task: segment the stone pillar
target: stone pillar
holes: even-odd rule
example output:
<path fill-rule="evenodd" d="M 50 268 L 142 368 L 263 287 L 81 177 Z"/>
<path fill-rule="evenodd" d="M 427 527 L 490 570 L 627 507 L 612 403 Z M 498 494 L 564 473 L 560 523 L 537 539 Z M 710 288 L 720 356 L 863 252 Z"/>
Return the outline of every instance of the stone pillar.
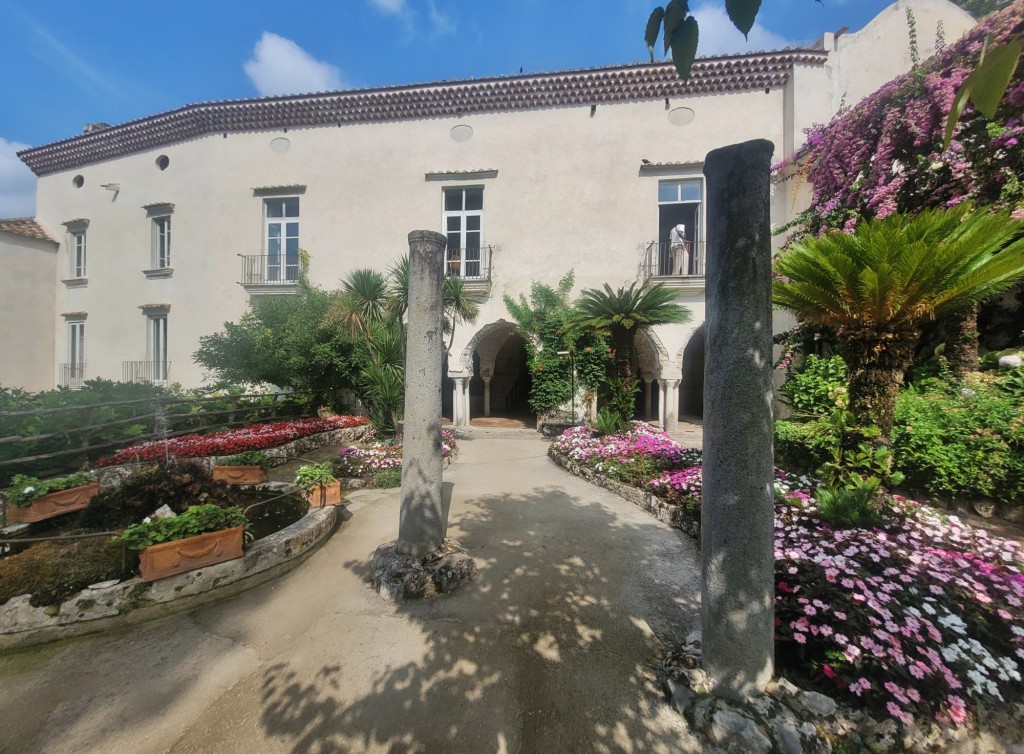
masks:
<path fill-rule="evenodd" d="M 457 378 L 452 378 L 453 389 L 452 398 L 452 422 L 453 426 L 460 426 L 459 421 L 460 408 L 459 399 L 459 387 Z"/>
<path fill-rule="evenodd" d="M 649 421 L 651 418 L 652 404 L 652 378 L 644 376 L 643 378 L 644 384 L 644 410 L 643 417 L 645 421 Z"/>
<path fill-rule="evenodd" d="M 666 392 L 664 420 L 664 428 L 666 432 L 673 433 L 678 431 L 678 404 L 679 398 L 678 387 L 680 380 L 676 379 L 669 379 L 664 381 L 666 382 Z"/>
<path fill-rule="evenodd" d="M 409 289 L 408 328 L 405 373 L 405 402 L 402 476 L 398 552 L 416 557 L 440 548 L 447 524 L 442 497 L 441 403 L 444 340 L 442 331 L 444 250 L 446 237 L 433 231 L 419 230 L 409 233 Z"/>
<path fill-rule="evenodd" d="M 665 424 L 666 394 L 667 387 L 666 384 L 666 380 L 660 378 L 656 380 L 659 398 L 658 413 L 658 426 L 664 430 Z"/>
<path fill-rule="evenodd" d="M 484 416 L 488 418 L 491 414 L 491 376 L 483 376 L 482 378 L 484 382 Z"/>
<path fill-rule="evenodd" d="M 720 695 L 739 700 L 762 692 L 773 673 L 774 588 L 772 358 L 771 250 L 769 177 L 773 144 L 766 140 L 754 140 L 709 152 L 703 169 L 707 184 L 706 325 L 706 357 L 704 391 L 702 539 L 702 617 L 703 665 Z"/>
<path fill-rule="evenodd" d="M 470 426 L 469 384 L 470 377 L 461 377 L 456 379 L 460 403 L 459 418 L 459 426 Z"/>

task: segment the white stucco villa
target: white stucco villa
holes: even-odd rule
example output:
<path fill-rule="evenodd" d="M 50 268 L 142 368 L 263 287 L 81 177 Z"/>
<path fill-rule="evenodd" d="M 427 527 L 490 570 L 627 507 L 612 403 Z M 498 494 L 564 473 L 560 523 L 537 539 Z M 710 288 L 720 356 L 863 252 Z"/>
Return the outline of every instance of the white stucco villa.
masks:
<path fill-rule="evenodd" d="M 899 0 L 860 31 L 828 33 L 812 47 L 699 59 L 687 84 L 680 81 L 671 65 L 657 63 L 190 105 L 120 125 L 91 124 L 83 134 L 19 154 L 38 177 L 36 219 L 0 222 L 0 256 L 8 273 L 0 278 L 0 385 L 42 389 L 95 377 L 201 384 L 205 375 L 191 359 L 200 338 L 243 314 L 252 296 L 295 294 L 299 247 L 310 252 L 312 282 L 331 288 L 354 267 L 386 268 L 406 250 L 409 230 L 434 227 L 449 236 L 448 269 L 469 281 L 482 306 L 478 325 L 459 329 L 449 358 L 446 409 L 459 425 L 478 415 L 522 409 L 527 388 L 523 347 L 501 297 L 527 291 L 534 280 L 553 283 L 573 268 L 578 288 L 656 280 L 670 285 L 693 314 L 690 324 L 657 328 L 638 343 L 646 388 L 643 411 L 672 427 L 678 414 L 700 414 L 703 372 L 705 214 L 702 162 L 711 149 L 757 137 L 771 140 L 779 161 L 801 147 L 805 127 L 828 121 L 843 103 L 850 105 L 911 65 L 906 10 L 912 9 L 923 54 L 933 50 L 937 28 L 952 42 L 974 23 L 972 17 L 945 0 Z M 773 222 L 783 224 L 805 205 L 787 187 L 773 197 Z M 669 252 L 670 233 L 681 223 L 692 252 L 683 264 Z"/>

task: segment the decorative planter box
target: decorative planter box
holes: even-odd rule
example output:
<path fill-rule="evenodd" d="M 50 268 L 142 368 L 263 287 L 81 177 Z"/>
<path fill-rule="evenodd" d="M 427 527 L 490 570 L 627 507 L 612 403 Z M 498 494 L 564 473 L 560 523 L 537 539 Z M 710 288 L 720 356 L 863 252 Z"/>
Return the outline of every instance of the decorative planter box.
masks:
<path fill-rule="evenodd" d="M 221 481 L 229 484 L 244 485 L 261 484 L 268 481 L 267 471 L 260 466 L 214 466 L 212 470 L 213 481 Z"/>
<path fill-rule="evenodd" d="M 324 486 L 320 486 L 306 493 L 307 499 L 311 508 L 317 508 L 321 507 L 321 502 L 324 505 L 337 505 L 341 504 L 343 500 L 342 491 L 342 485 L 340 481 L 335 481 L 334 483 Z"/>
<path fill-rule="evenodd" d="M 239 527 L 207 533 L 193 537 L 152 545 L 143 549 L 140 554 L 140 571 L 143 581 L 149 582 L 188 571 L 241 557 L 242 553 L 244 527 Z"/>
<path fill-rule="evenodd" d="M 33 523 L 60 515 L 84 509 L 99 491 L 100 487 L 99 483 L 86 485 L 56 492 L 49 493 L 37 499 L 29 507 L 21 507 L 11 504 L 7 506 L 7 524 L 26 523 Z"/>

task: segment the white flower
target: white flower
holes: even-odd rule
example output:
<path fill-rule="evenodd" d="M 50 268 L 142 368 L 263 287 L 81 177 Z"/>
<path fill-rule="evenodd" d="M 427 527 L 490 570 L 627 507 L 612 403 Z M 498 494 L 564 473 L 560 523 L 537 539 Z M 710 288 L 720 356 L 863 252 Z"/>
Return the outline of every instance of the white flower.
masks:
<path fill-rule="evenodd" d="M 150 519 L 152 518 L 148 516 L 143 519 L 143 523 L 150 523 L 152 519 Z"/>
<path fill-rule="evenodd" d="M 28 494 L 34 493 L 37 489 L 33 486 L 28 486 L 23 489 L 22 493 L 27 495 Z"/>

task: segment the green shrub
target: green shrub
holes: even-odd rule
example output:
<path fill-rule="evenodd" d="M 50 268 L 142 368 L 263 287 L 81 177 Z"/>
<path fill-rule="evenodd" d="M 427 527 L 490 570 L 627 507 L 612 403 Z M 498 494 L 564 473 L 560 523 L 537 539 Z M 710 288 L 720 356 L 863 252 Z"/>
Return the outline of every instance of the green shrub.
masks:
<path fill-rule="evenodd" d="M 122 544 L 113 537 L 92 538 L 66 541 L 44 542 L 32 545 L 22 552 L 0 559 L 0 605 L 17 595 L 32 594 L 31 604 L 35 606 L 57 605 L 89 585 L 126 576 L 134 565 L 133 559 L 129 558 L 126 564 L 128 571 L 122 568 Z"/>
<path fill-rule="evenodd" d="M 797 422 L 780 420 L 775 422 L 774 441 L 775 465 L 792 472 L 801 473 L 810 473 L 816 470 L 833 458 L 835 449 L 838 445 L 838 437 L 822 434 L 816 422 Z"/>
<path fill-rule="evenodd" d="M 261 451 L 244 451 L 244 452 L 217 460 L 217 465 L 222 466 L 258 466 L 264 469 L 268 469 L 272 465 L 267 454 Z"/>
<path fill-rule="evenodd" d="M 601 408 L 598 413 L 596 419 L 593 424 L 593 429 L 601 435 L 613 435 L 618 433 L 627 431 L 631 424 L 619 414 L 606 408 Z"/>
<path fill-rule="evenodd" d="M 206 504 L 191 507 L 181 514 L 174 517 L 159 518 L 142 522 L 125 530 L 119 539 L 130 549 L 138 551 L 152 545 L 246 525 L 247 521 L 241 507 L 234 506 L 225 508 L 212 504 Z"/>
<path fill-rule="evenodd" d="M 815 497 L 818 507 L 818 517 L 837 529 L 868 528 L 880 525 L 884 519 L 879 508 L 874 502 L 880 487 L 880 480 L 872 477 L 863 478 L 858 475 L 852 475 L 848 486 L 836 487 L 820 487 L 816 490 Z"/>
<path fill-rule="evenodd" d="M 1018 398 L 989 384 L 980 383 L 967 387 L 932 386 L 927 388 L 916 387 L 902 392 L 897 402 L 893 440 L 896 468 L 905 474 L 907 487 L 945 500 L 970 500 L 985 496 L 1004 504 L 1019 504 L 1024 498 L 1024 405 Z"/>
<path fill-rule="evenodd" d="M 837 407 L 846 407 L 843 404 L 848 384 L 846 365 L 840 355 L 827 358 L 809 355 L 801 369 L 790 376 L 780 390 L 787 402 L 798 415 L 819 416 L 826 414 Z"/>
<path fill-rule="evenodd" d="M 333 469 L 330 461 L 316 464 L 303 465 L 297 471 L 295 476 L 294 483 L 302 490 L 308 492 L 322 486 L 330 485 L 336 481 L 333 475 Z"/>
<path fill-rule="evenodd" d="M 388 488 L 399 487 L 401 484 L 402 473 L 401 468 L 388 468 L 377 471 L 373 478 L 374 485 L 379 488 Z"/>
<path fill-rule="evenodd" d="M 12 478 L 10 486 L 4 491 L 4 497 L 11 503 L 20 507 L 29 507 L 33 501 L 49 493 L 61 491 L 89 484 L 93 481 L 91 475 L 87 472 L 78 472 L 67 476 L 44 480 L 32 476 L 17 474 Z"/>

